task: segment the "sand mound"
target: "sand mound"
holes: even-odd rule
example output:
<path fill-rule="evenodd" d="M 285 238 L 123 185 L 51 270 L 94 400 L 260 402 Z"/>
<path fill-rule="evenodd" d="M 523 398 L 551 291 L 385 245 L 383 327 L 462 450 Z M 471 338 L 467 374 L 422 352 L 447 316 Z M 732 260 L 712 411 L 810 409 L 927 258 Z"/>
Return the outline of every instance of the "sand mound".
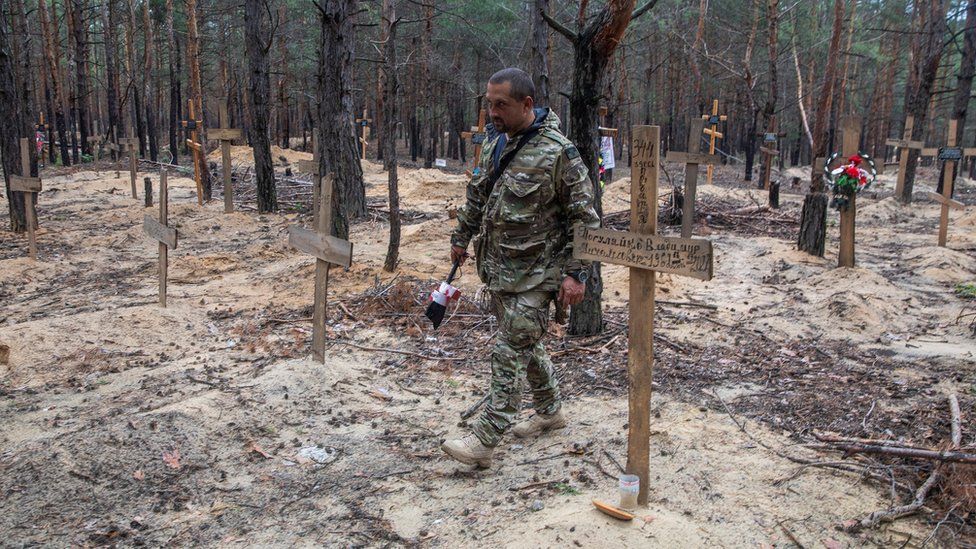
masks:
<path fill-rule="evenodd" d="M 972 278 L 976 270 L 976 259 L 970 254 L 938 246 L 929 246 L 913 250 L 908 254 L 904 258 L 912 269 L 926 277 L 942 283 L 952 284 Z"/>
<path fill-rule="evenodd" d="M 970 209 L 972 210 L 965 213 L 953 222 L 954 225 L 962 227 L 976 227 L 976 209 Z"/>
<path fill-rule="evenodd" d="M 909 293 L 899 288 L 875 272 L 862 268 L 836 268 L 810 277 L 807 281 L 811 289 L 805 293 L 810 307 L 804 315 L 807 321 L 826 328 L 833 337 L 844 337 L 845 333 L 875 337 L 887 332 L 906 331 L 915 319 L 906 313 L 912 298 Z"/>
<path fill-rule="evenodd" d="M 292 149 L 283 149 L 275 145 L 271 145 L 271 155 L 274 167 L 296 167 L 299 160 L 312 160 L 312 154 Z M 231 146 L 231 163 L 235 166 L 254 166 L 253 149 L 249 146 L 245 145 Z M 221 150 L 218 148 L 209 153 L 207 157 L 209 162 L 222 162 Z"/>
<path fill-rule="evenodd" d="M 904 220 L 911 213 L 910 209 L 905 207 L 896 197 L 892 196 L 879 201 L 863 203 L 859 198 L 857 212 L 858 221 L 864 222 L 866 221 L 882 223 L 897 222 Z"/>

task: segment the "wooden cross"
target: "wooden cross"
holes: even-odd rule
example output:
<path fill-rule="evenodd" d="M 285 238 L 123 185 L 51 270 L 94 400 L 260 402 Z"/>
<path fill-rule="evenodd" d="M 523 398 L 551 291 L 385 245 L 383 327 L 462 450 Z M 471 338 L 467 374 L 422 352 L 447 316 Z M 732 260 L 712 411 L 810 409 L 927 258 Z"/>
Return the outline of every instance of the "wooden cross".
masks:
<path fill-rule="evenodd" d="M 912 149 L 923 151 L 924 144 L 920 141 L 912 141 L 911 139 L 914 123 L 914 116 L 907 116 L 903 133 L 903 139 L 899 140 L 891 139 L 886 140 L 885 145 L 892 146 L 898 148 L 898 163 L 899 167 L 895 191 L 895 196 L 901 196 L 903 191 L 907 168 L 908 157 Z"/>
<path fill-rule="evenodd" d="M 367 139 L 369 135 L 368 128 L 373 119 L 367 118 L 367 111 L 364 106 L 362 117 L 356 119 L 356 123 L 361 127 L 361 136 L 359 139 L 361 143 L 361 160 L 366 158 Z"/>
<path fill-rule="evenodd" d="M 144 216 L 144 230 L 147 235 L 158 241 L 159 261 L 159 302 L 161 307 L 166 307 L 168 264 L 168 248 L 177 248 L 178 238 L 177 230 L 168 226 L 168 190 L 167 173 L 165 169 L 161 171 L 159 194 L 159 217 L 158 221 L 148 214 Z"/>
<path fill-rule="evenodd" d="M 639 504 L 646 505 L 648 500 L 649 476 L 650 403 L 652 386 L 655 283 L 656 272 L 664 272 L 706 280 L 712 279 L 712 249 L 710 240 L 656 236 L 659 163 L 660 126 L 635 126 L 632 133 L 632 168 L 630 232 L 577 227 L 574 236 L 574 258 L 583 259 L 630 266 L 628 379 L 630 387 L 627 473 L 640 477 Z M 694 134 L 697 140 L 700 131 Z"/>
<path fill-rule="evenodd" d="M 305 172 L 312 173 L 312 184 L 313 196 L 312 200 L 313 218 L 313 226 L 317 227 L 320 213 L 319 203 L 322 182 L 319 165 L 320 161 L 319 153 L 317 145 L 317 134 L 313 131 L 312 140 L 313 156 L 313 160 L 299 160 L 299 170 Z"/>
<path fill-rule="evenodd" d="M 703 133 L 709 136 L 709 154 L 715 154 L 716 144 L 716 139 L 721 139 L 725 136 L 717 130 L 719 123 L 728 120 L 727 115 L 720 115 L 718 112 L 719 103 L 718 99 L 713 99 L 712 110 L 711 115 L 702 115 L 702 119 L 706 120 L 709 127 L 703 129 Z M 706 184 L 712 184 L 713 167 L 710 163 L 707 167 L 707 179 Z"/>
<path fill-rule="evenodd" d="M 776 147 L 779 138 L 786 134 L 776 132 L 777 125 L 775 116 L 770 120 L 770 132 L 764 132 L 760 134 L 763 143 L 760 147 L 760 153 L 763 157 L 763 171 L 762 180 L 760 183 L 760 189 L 769 189 L 770 185 L 772 162 L 773 157 L 778 156 L 780 153 Z"/>
<path fill-rule="evenodd" d="M 230 128 L 230 122 L 228 112 L 227 100 L 226 99 L 221 103 L 219 112 L 220 122 L 220 128 L 210 130 L 210 138 L 217 139 L 221 141 L 222 166 L 224 193 L 224 209 L 225 213 L 229 213 L 233 212 L 233 188 L 231 178 L 231 140 L 242 139 L 242 130 Z"/>
<path fill-rule="evenodd" d="M 855 230 L 856 208 L 856 192 L 849 197 L 849 207 L 840 211 L 840 238 L 838 262 L 838 267 L 855 267 Z M 845 164 L 849 157 L 859 154 L 860 125 L 856 117 L 846 117 L 841 121 L 842 141 L 842 160 Z"/>
<path fill-rule="evenodd" d="M 604 106 L 598 107 L 598 112 L 600 123 L 598 126 L 598 131 L 601 137 L 610 137 L 615 138 L 619 132 L 617 128 L 604 127 L 605 122 L 605 118 L 608 113 L 608 107 Z"/>
<path fill-rule="evenodd" d="M 98 127 L 98 123 L 96 120 L 94 134 L 88 137 L 86 140 L 89 144 L 90 147 L 93 152 L 93 157 L 95 162 L 99 161 L 100 146 L 100 142 L 101 138 L 100 133 Z"/>
<path fill-rule="evenodd" d="M 462 139 L 469 139 L 474 146 L 473 159 L 473 165 L 472 169 L 466 172 L 469 177 L 480 174 L 478 165 L 483 145 L 487 139 L 487 135 L 485 131 L 486 117 L 486 112 L 484 108 L 479 108 L 478 126 L 472 126 L 470 131 L 461 133 Z"/>
<path fill-rule="evenodd" d="M 295 225 L 289 226 L 289 246 L 316 257 L 313 321 L 312 351 L 314 359 L 324 363 L 325 341 L 326 311 L 329 269 L 331 264 L 349 267 L 352 261 L 352 244 L 347 241 L 331 236 L 332 220 L 332 193 L 334 181 L 332 173 L 323 178 L 320 199 L 318 206 L 319 212 L 315 231 L 311 231 Z"/>
<path fill-rule="evenodd" d="M 10 174 L 10 192 L 21 192 L 23 196 L 29 245 L 29 257 L 33 260 L 37 260 L 37 252 L 34 209 L 34 194 L 42 191 L 42 183 L 40 178 L 31 177 L 30 154 L 30 142 L 34 139 L 20 138 L 21 158 L 21 175 Z"/>
<path fill-rule="evenodd" d="M 705 123 L 705 119 L 691 120 L 689 131 L 688 152 L 667 151 L 666 160 L 670 162 L 685 163 L 685 183 L 682 213 L 682 225 L 681 234 L 684 239 L 692 236 L 694 223 L 696 191 L 699 164 L 706 164 L 711 165 L 718 164 L 719 160 L 718 155 L 700 153 L 700 139 Z"/>
<path fill-rule="evenodd" d="M 203 166 L 202 161 L 202 156 L 203 148 L 199 141 L 199 129 L 202 128 L 203 123 L 202 119 L 196 119 L 195 116 L 194 104 L 192 99 L 188 99 L 188 120 L 182 121 L 182 125 L 186 130 L 190 131 L 190 138 L 186 139 L 187 146 L 193 151 L 194 165 L 194 175 L 197 191 L 198 205 L 203 205 L 203 190 L 200 170 Z"/>
<path fill-rule="evenodd" d="M 137 158 L 136 153 L 139 146 L 139 139 L 136 137 L 131 137 L 127 138 L 118 138 L 118 150 L 122 152 L 128 152 L 129 162 L 130 176 L 131 192 L 132 198 L 137 198 L 136 178 L 137 176 Z"/>
<path fill-rule="evenodd" d="M 962 159 L 963 149 L 956 147 L 957 120 L 950 120 L 948 130 L 947 147 L 939 148 L 938 158 L 946 163 L 943 177 L 942 194 L 930 192 L 929 196 L 934 200 L 941 203 L 941 209 L 938 240 L 938 244 L 941 248 L 946 246 L 949 217 L 949 208 L 964 209 L 964 204 L 951 198 L 953 187 L 954 174 L 956 163 Z"/>

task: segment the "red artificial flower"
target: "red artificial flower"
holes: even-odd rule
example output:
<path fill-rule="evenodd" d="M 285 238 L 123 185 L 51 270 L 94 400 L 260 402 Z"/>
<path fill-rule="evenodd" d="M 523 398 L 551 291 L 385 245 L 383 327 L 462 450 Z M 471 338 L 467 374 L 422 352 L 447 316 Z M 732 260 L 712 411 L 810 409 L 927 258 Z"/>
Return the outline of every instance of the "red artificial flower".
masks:
<path fill-rule="evenodd" d="M 848 158 L 849 162 L 856 166 L 860 164 L 862 160 L 862 158 L 858 155 L 854 155 Z"/>
<path fill-rule="evenodd" d="M 854 166 L 847 166 L 844 171 L 846 175 L 852 178 L 857 179 L 860 177 L 860 173 L 858 169 Z"/>
<path fill-rule="evenodd" d="M 860 183 L 863 185 L 867 183 L 867 177 L 862 175 L 860 178 Z"/>

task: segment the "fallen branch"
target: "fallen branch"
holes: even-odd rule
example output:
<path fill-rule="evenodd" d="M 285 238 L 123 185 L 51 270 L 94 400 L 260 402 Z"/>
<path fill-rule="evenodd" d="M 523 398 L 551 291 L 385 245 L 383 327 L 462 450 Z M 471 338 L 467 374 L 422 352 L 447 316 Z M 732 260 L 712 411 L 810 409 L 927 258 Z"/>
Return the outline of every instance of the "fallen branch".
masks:
<path fill-rule="evenodd" d="M 474 415 L 483 404 L 486 403 L 489 397 L 489 393 L 486 393 L 478 402 L 460 414 L 461 419 L 465 420 L 469 418 Z"/>
<path fill-rule="evenodd" d="M 379 348 L 360 345 L 349 341 L 341 340 L 331 340 L 330 343 L 339 344 L 347 345 L 362 350 L 374 352 L 383 352 L 411 356 L 425 360 L 442 361 L 464 361 L 469 359 L 466 357 L 435 357 L 413 352 L 394 349 Z"/>

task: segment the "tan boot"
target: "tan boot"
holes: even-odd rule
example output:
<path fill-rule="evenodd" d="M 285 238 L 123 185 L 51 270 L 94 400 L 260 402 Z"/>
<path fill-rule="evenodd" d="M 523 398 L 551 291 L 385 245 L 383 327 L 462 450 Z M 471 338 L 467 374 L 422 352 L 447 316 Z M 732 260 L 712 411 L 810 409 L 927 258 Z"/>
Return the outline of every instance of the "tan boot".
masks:
<path fill-rule="evenodd" d="M 459 462 L 470 465 L 475 465 L 482 468 L 488 468 L 491 464 L 491 460 L 494 448 L 486 446 L 473 434 L 469 434 L 463 438 L 448 440 L 442 444 L 441 449 L 451 457 Z"/>
<path fill-rule="evenodd" d="M 561 409 L 551 415 L 535 414 L 530 418 L 517 424 L 512 431 L 517 437 L 524 438 L 541 434 L 547 431 L 564 428 L 567 424 Z"/>

